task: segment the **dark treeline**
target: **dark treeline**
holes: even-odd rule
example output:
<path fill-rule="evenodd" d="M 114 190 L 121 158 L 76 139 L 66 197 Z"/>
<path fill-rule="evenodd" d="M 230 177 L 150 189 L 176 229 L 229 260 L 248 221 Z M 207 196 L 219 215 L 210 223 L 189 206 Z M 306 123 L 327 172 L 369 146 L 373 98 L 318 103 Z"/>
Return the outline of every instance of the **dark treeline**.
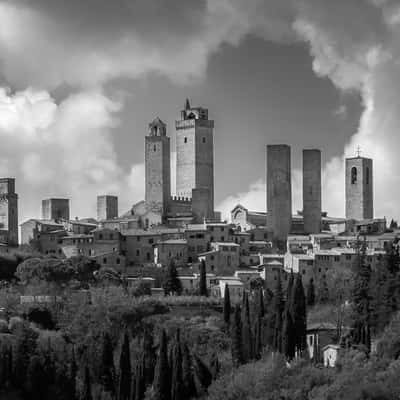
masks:
<path fill-rule="evenodd" d="M 142 337 L 135 341 L 138 347 L 135 352 L 132 348 L 133 343 L 127 331 L 122 335 L 119 345 L 114 346 L 108 332 L 103 333 L 99 344 L 101 355 L 98 364 L 83 351 L 77 351 L 74 345 L 63 343 L 62 351 L 50 342 L 41 346 L 38 342 L 38 335 L 26 321 L 18 321 L 16 341 L 7 345 L 2 344 L 0 363 L 0 387 L 7 393 L 17 392 L 24 399 L 42 400 L 51 399 L 80 400 L 97 399 L 140 400 L 144 399 L 163 400 L 180 400 L 196 398 L 206 394 L 207 389 L 219 373 L 219 363 L 216 353 L 212 355 L 209 366 L 196 354 L 190 351 L 187 343 L 181 340 L 179 330 L 169 340 L 164 329 L 161 330 L 157 347 L 153 342 L 153 333 L 145 331 Z"/>
<path fill-rule="evenodd" d="M 288 360 L 294 359 L 295 355 L 301 356 L 306 348 L 306 299 L 301 277 L 298 273 L 295 278 L 291 272 L 286 292 L 283 293 L 281 280 L 279 274 L 274 292 L 266 291 L 265 297 L 263 288 L 258 288 L 251 293 L 251 302 L 248 293 L 244 293 L 242 304 L 235 305 L 231 316 L 229 285 L 225 286 L 224 305 L 224 322 L 231 335 L 232 345 L 232 356 L 233 364 L 237 366 L 256 359 L 260 359 L 264 348 L 284 354 Z"/>

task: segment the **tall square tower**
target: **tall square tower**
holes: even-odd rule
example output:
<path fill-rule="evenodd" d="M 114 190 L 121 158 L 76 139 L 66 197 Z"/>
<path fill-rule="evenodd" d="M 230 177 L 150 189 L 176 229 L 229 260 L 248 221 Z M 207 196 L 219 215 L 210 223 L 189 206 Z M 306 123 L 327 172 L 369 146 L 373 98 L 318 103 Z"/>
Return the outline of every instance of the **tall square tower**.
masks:
<path fill-rule="evenodd" d="M 321 216 L 322 212 L 321 203 L 321 151 L 317 149 L 303 149 L 303 208 L 304 230 L 306 234 L 313 234 L 320 233 L 321 229 Z"/>
<path fill-rule="evenodd" d="M 97 197 L 97 221 L 113 219 L 118 217 L 118 197 L 109 195 L 102 195 Z"/>
<path fill-rule="evenodd" d="M 192 198 L 192 189 L 209 189 L 209 195 L 210 209 L 214 211 L 214 161 L 213 138 L 214 121 L 208 119 L 208 110 L 200 107 L 195 108 L 191 107 L 189 101 L 186 100 L 185 108 L 181 113 L 181 119 L 176 122 L 176 155 L 177 159 L 176 164 L 177 173 L 176 178 L 176 193 L 178 197 Z"/>
<path fill-rule="evenodd" d="M 291 168 L 291 150 L 289 145 L 267 145 L 267 228 L 272 232 L 274 240 L 281 242 L 285 242 L 291 230 L 292 210 Z"/>
<path fill-rule="evenodd" d="M 374 214 L 373 205 L 373 160 L 368 158 L 358 156 L 353 158 L 347 158 L 345 162 L 346 170 L 345 175 L 346 197 L 346 218 L 357 220 L 372 219 Z"/>
<path fill-rule="evenodd" d="M 64 220 L 68 221 L 70 218 L 70 212 L 69 199 L 57 198 L 52 198 L 48 199 L 42 200 L 42 219 L 47 220 L 52 220 L 57 221 Z"/>
<path fill-rule="evenodd" d="M 0 243 L 12 246 L 18 246 L 18 196 L 15 192 L 15 179 L 11 178 L 0 178 Z"/>
<path fill-rule="evenodd" d="M 166 126 L 161 119 L 157 118 L 149 124 L 149 133 L 145 138 L 145 197 L 146 205 L 155 210 L 165 214 L 171 194 L 170 152 L 170 139 L 166 134 Z"/>

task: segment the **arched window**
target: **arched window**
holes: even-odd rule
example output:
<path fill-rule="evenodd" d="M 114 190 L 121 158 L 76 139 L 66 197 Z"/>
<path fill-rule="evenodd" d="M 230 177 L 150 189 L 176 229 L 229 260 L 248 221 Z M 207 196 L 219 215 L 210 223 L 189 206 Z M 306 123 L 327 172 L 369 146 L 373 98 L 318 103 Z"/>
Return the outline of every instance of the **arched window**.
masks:
<path fill-rule="evenodd" d="M 366 169 L 366 184 L 368 185 L 369 183 L 370 171 L 368 166 Z"/>
<path fill-rule="evenodd" d="M 351 172 L 351 183 L 354 184 L 357 182 L 357 169 L 356 167 L 352 167 Z"/>
<path fill-rule="evenodd" d="M 154 152 L 156 152 L 157 149 L 155 144 L 153 147 Z"/>
<path fill-rule="evenodd" d="M 187 137 L 184 138 L 184 143 L 187 143 Z"/>

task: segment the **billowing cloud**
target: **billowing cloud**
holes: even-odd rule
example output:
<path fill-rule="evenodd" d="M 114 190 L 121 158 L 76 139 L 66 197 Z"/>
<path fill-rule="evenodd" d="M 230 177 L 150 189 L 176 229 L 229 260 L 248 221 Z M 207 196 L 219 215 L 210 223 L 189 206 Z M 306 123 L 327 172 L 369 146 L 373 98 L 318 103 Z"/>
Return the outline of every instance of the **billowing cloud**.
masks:
<path fill-rule="evenodd" d="M 81 92 L 70 96 L 58 105 L 47 92 L 41 92 L 30 89 L 12 94 L 2 89 L 0 93 L 0 140 L 2 144 L 0 148 L 0 176 L 15 176 L 17 180 L 17 189 L 22 200 L 20 214 L 22 219 L 39 216 L 40 200 L 45 197 L 64 196 L 71 198 L 73 215 L 86 216 L 94 216 L 97 193 L 121 193 L 122 205 L 128 206 L 131 201 L 140 199 L 143 195 L 143 185 L 142 180 L 144 169 L 142 165 L 133 166 L 130 173 L 124 173 L 118 165 L 111 138 L 111 130 L 118 122 L 116 114 L 121 106 L 118 102 L 112 101 L 98 91 Z"/>
<path fill-rule="evenodd" d="M 139 78 L 151 72 L 165 76 L 176 82 L 202 78 L 206 72 L 208 58 L 225 43 L 236 45 L 249 33 L 272 41 L 299 41 L 308 43 L 313 60 L 313 70 L 318 76 L 329 78 L 341 91 L 356 91 L 360 93 L 365 107 L 358 130 L 344 149 L 344 155 L 353 155 L 357 146 L 361 146 L 364 155 L 375 159 L 376 215 L 398 215 L 400 210 L 396 200 L 400 188 L 399 163 L 396 151 L 399 146 L 400 108 L 399 82 L 400 46 L 400 8 L 397 0 L 169 0 L 85 0 L 1 0 L 0 5 L 0 71 L 9 86 L 20 88 L 31 86 L 44 90 L 26 90 L 11 96 L 4 91 L 0 95 L 0 137 L 5 144 L 0 151 L 0 174 L 16 172 L 22 183 L 33 192 L 79 193 L 79 207 L 85 214 L 95 191 L 112 191 L 135 187 L 141 166 L 136 166 L 127 174 L 120 170 L 111 135 L 120 103 L 107 97 L 99 87 L 113 79 L 121 77 Z M 343 213 L 338 204 L 344 204 L 343 158 L 329 161 L 324 168 L 324 208 L 332 214 Z M 69 85 L 78 92 L 57 104 L 47 91 L 65 84 Z M 258 183 L 250 188 L 250 193 L 260 193 Z M 245 193 L 234 198 L 246 198 Z"/>

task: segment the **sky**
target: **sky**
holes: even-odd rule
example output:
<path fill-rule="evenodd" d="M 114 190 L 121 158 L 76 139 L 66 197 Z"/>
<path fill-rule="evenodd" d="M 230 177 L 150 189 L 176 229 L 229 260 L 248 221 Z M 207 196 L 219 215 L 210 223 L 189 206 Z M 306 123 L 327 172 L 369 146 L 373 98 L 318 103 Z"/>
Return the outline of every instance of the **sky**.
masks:
<path fill-rule="evenodd" d="M 265 145 L 287 143 L 292 147 L 293 211 L 301 209 L 301 153 L 303 148 L 321 148 L 323 161 L 323 209 L 333 216 L 344 216 L 344 156 L 354 156 L 359 146 L 363 156 L 374 158 L 375 213 L 377 217 L 397 218 L 400 213 L 400 160 L 397 156 L 400 140 L 400 3 L 394 0 L 225 0 L 71 0 L 0 0 L 0 176 L 16 177 L 19 197 L 20 222 L 40 215 L 41 198 L 66 197 L 71 198 L 71 216 L 85 217 L 96 216 L 96 195 L 109 193 L 119 195 L 121 214 L 144 197 L 144 139 L 150 122 L 158 116 L 165 122 L 174 147 L 174 123 L 188 96 L 193 106 L 205 106 L 215 123 L 215 203 L 225 217 L 238 202 L 252 210 L 265 211 Z"/>

